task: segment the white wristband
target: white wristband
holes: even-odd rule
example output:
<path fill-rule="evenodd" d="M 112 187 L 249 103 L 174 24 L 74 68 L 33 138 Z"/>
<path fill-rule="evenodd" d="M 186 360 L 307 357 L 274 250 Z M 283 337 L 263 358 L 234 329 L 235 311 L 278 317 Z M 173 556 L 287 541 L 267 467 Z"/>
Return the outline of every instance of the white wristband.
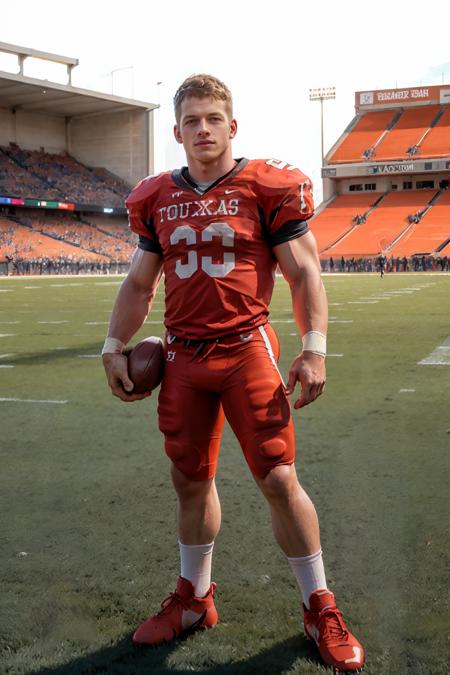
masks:
<path fill-rule="evenodd" d="M 326 357 L 326 335 L 318 331 L 309 331 L 302 336 L 303 351 L 310 351 L 316 354 Z"/>
<path fill-rule="evenodd" d="M 113 337 L 107 337 L 106 339 L 101 353 L 102 355 L 106 353 L 121 354 L 125 346 L 123 342 Z"/>

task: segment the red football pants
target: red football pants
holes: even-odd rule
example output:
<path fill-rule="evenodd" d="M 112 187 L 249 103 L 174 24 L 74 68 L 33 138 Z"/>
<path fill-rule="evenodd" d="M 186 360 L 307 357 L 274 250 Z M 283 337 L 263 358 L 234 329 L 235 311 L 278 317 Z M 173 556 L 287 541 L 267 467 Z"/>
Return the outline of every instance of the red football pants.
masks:
<path fill-rule="evenodd" d="M 275 331 L 267 324 L 248 333 L 229 338 L 223 343 L 206 344 L 201 352 L 195 356 L 196 349 L 178 340 L 165 346 L 165 373 L 159 397 L 159 426 L 165 437 L 165 451 L 176 467 L 191 480 L 207 480 L 215 475 L 225 415 L 238 439 L 252 473 L 262 479 L 276 465 L 293 463 L 295 454 L 294 432 L 289 403 L 276 362 L 279 355 L 279 346 Z"/>

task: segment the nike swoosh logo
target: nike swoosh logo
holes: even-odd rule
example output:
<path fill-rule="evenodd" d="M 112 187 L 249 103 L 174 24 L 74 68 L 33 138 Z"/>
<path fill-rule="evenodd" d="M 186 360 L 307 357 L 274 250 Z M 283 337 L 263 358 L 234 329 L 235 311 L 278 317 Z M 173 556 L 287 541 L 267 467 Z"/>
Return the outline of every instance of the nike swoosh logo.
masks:
<path fill-rule="evenodd" d="M 201 626 L 205 618 L 206 618 L 207 610 L 203 610 L 205 611 L 200 615 L 199 619 L 185 629 L 184 628 L 183 633 L 189 633 L 194 631 L 199 627 Z"/>
<path fill-rule="evenodd" d="M 233 189 L 225 189 L 225 194 L 231 194 L 235 192 L 237 192 L 237 190 Z"/>
<path fill-rule="evenodd" d="M 348 664 L 353 663 L 360 663 L 361 659 L 362 651 L 360 647 L 357 647 L 353 646 L 353 652 L 354 656 L 352 657 L 353 658 L 345 659 L 344 663 Z"/>
<path fill-rule="evenodd" d="M 320 634 L 318 628 L 313 624 L 307 624 L 307 630 L 311 638 L 312 637 L 317 644 L 320 636 Z"/>

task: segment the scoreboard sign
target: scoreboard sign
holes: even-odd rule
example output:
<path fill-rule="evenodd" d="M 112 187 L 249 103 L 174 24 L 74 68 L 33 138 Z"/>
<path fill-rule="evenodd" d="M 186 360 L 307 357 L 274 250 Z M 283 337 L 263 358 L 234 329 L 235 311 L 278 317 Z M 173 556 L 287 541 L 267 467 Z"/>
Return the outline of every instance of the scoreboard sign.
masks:
<path fill-rule="evenodd" d="M 443 104 L 450 103 L 450 84 L 443 86 L 416 87 L 412 88 L 378 90 L 359 92 L 355 92 L 355 107 L 357 111 L 372 108 L 389 107 L 393 107 L 426 103 Z"/>

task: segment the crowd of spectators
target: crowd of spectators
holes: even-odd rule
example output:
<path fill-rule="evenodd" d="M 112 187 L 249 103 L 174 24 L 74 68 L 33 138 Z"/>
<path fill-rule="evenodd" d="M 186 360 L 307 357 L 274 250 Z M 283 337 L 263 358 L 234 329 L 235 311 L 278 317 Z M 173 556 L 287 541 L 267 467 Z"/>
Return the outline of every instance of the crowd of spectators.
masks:
<path fill-rule="evenodd" d="M 58 198 L 58 192 L 45 183 L 32 173 L 15 162 L 0 148 L 0 195 L 21 198 L 37 198 L 51 200 Z"/>
<path fill-rule="evenodd" d="M 6 256 L 3 260 L 0 258 L 0 275 L 43 275 L 47 274 L 51 275 L 82 274 L 126 274 L 129 268 L 129 261 L 125 262 L 110 261 L 90 260 L 82 258 L 75 260 L 69 257 L 61 256 L 50 258 L 45 257 L 24 259 L 19 257 Z"/>
<path fill-rule="evenodd" d="M 379 272 L 383 269 L 384 272 L 426 271 L 450 271 L 450 257 L 446 256 L 422 255 L 421 256 L 403 257 L 389 257 L 383 256 L 354 258 L 346 258 L 342 257 L 335 260 L 331 257 L 327 259 L 321 259 L 321 265 L 322 271 L 329 272 Z"/>
<path fill-rule="evenodd" d="M 11 144 L 7 147 L 0 147 L 0 194 L 13 197 L 42 199 L 117 207 L 124 207 L 124 201 L 130 191 L 129 185 L 103 168 L 92 169 L 82 164 L 66 153 L 58 154 L 51 154 L 41 150 L 24 150 L 15 144 Z"/>
<path fill-rule="evenodd" d="M 46 213 L 20 219 L 22 223 L 46 235 L 76 246 L 91 252 L 100 254 L 114 260 L 122 262 L 128 261 L 134 249 L 135 242 L 131 241 L 127 238 L 120 238 L 105 232 L 93 225 L 81 219 L 76 219 L 72 214 L 56 212 L 44 212 Z M 118 226 L 124 232 L 128 232 L 128 228 Z"/>
<path fill-rule="evenodd" d="M 94 225 L 77 219 L 73 214 L 56 212 L 41 212 L 37 210 L 21 211 L 13 217 L 0 217 L 0 263 L 4 262 L 1 273 L 60 273 L 63 266 L 66 274 L 68 269 L 76 273 L 83 271 L 121 271 L 128 267 L 137 239 L 133 234 L 129 235 L 126 225 L 118 226 L 125 234 L 122 238 L 102 231 Z"/>
<path fill-rule="evenodd" d="M 83 221 L 95 226 L 99 231 L 103 232 L 130 244 L 135 248 L 137 241 L 137 236 L 128 226 L 128 220 L 115 216 L 116 217 L 101 216 L 94 214 L 83 214 Z"/>

